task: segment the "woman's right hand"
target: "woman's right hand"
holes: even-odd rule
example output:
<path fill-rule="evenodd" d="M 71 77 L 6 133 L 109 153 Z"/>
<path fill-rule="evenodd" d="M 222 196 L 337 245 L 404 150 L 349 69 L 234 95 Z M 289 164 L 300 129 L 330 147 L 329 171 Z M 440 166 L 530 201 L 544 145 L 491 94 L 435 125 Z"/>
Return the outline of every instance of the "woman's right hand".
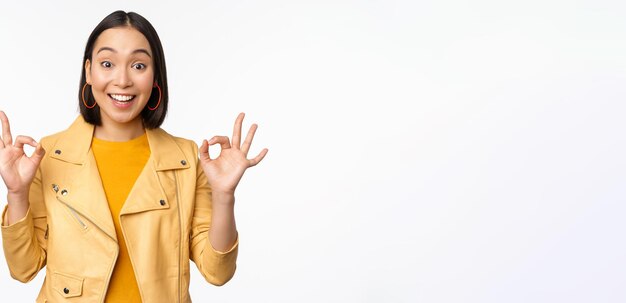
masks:
<path fill-rule="evenodd" d="M 7 188 L 9 196 L 28 197 L 28 192 L 33 179 L 45 153 L 44 148 L 33 139 L 27 136 L 17 136 L 13 142 L 8 119 L 4 112 L 0 110 L 0 118 L 2 126 L 2 135 L 0 138 L 0 174 Z M 36 147 L 33 153 L 29 158 L 24 151 L 24 144 Z"/>

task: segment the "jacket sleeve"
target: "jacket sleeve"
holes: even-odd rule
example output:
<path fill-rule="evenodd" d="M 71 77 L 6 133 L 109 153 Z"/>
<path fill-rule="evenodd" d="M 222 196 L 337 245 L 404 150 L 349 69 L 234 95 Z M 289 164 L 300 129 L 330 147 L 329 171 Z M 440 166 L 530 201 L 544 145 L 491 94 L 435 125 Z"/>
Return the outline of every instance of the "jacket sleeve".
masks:
<path fill-rule="evenodd" d="M 2 238 L 4 253 L 11 275 L 15 279 L 22 282 L 26 282 L 31 281 L 46 264 L 47 232 L 47 222 L 46 211 L 43 199 L 41 179 L 41 171 L 39 168 L 31 185 L 29 194 L 30 206 L 25 217 L 9 226 L 6 226 L 6 212 L 9 206 L 6 206 L 2 214 Z"/>
<path fill-rule="evenodd" d="M 211 224 L 212 207 L 211 190 L 208 181 L 198 160 L 196 171 L 196 187 L 194 209 L 192 220 L 192 226 L 190 244 L 190 257 L 206 280 L 211 284 L 220 286 L 226 283 L 233 277 L 236 267 L 236 262 L 238 251 L 238 237 L 232 248 L 225 252 L 221 252 L 214 249 L 210 243 L 208 237 Z"/>

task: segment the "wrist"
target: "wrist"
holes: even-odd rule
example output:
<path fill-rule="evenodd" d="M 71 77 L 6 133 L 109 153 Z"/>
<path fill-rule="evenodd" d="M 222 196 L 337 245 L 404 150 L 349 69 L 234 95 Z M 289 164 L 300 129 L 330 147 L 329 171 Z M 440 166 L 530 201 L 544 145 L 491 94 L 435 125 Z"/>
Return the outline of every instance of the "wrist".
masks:
<path fill-rule="evenodd" d="M 235 189 L 236 188 L 229 188 L 226 186 L 217 186 L 213 184 L 211 184 L 211 190 L 214 195 L 216 194 L 223 195 L 234 195 Z"/>
<path fill-rule="evenodd" d="M 234 197 L 234 190 L 226 189 L 222 189 L 214 187 L 212 187 L 211 190 L 213 196 L 226 197 Z"/>
<path fill-rule="evenodd" d="M 2 219 L 4 223 L 3 226 L 9 226 L 23 219 L 27 214 L 30 207 L 30 203 L 28 202 L 28 198 L 18 198 L 12 197 L 8 194 L 8 203 L 5 217 Z"/>
<path fill-rule="evenodd" d="M 29 195 L 27 191 L 13 191 L 9 190 L 7 194 L 7 202 L 10 204 L 23 204 L 23 203 L 28 201 L 28 199 Z"/>
<path fill-rule="evenodd" d="M 230 205 L 234 204 L 234 200 L 235 200 L 234 196 L 234 192 L 226 191 L 212 191 L 212 201 L 214 206 L 217 205 Z"/>

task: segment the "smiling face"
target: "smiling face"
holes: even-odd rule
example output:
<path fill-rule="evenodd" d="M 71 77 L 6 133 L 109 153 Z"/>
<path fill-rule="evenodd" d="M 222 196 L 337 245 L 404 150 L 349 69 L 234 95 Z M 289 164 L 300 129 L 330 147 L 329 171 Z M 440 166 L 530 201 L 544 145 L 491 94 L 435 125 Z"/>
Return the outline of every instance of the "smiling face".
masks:
<path fill-rule="evenodd" d="M 90 85 L 94 97 L 100 109 L 102 124 L 105 128 L 112 126 L 116 128 L 125 127 L 135 128 L 142 127 L 141 113 L 150 98 L 154 82 L 154 69 L 151 49 L 148 41 L 143 34 L 131 27 L 115 27 L 103 31 L 95 42 L 92 54 L 92 60 L 86 60 L 85 67 L 86 81 Z"/>

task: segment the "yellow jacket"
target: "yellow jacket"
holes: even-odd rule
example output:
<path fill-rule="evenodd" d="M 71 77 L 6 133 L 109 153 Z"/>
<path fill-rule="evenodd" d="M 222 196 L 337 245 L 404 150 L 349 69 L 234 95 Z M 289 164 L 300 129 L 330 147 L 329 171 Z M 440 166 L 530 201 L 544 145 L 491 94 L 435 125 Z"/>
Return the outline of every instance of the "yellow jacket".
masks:
<path fill-rule="evenodd" d="M 93 154 L 90 148 L 94 127 L 79 116 L 69 129 L 42 139 L 41 142 L 46 152 L 30 189 L 30 208 L 25 218 L 9 226 L 2 225 L 3 248 L 12 277 L 23 282 L 31 281 L 42 267 L 46 266 L 46 278 L 36 302 L 103 302 L 119 250 L 115 230 Z M 151 151 L 151 156 L 132 189 L 121 211 L 120 220 L 143 302 L 191 302 L 188 290 L 190 275 L 189 259 L 193 261 L 207 281 L 217 286 L 228 282 L 235 272 L 238 242 L 227 252 L 219 252 L 213 249 L 207 236 L 211 223 L 211 190 L 197 157 L 198 148 L 194 142 L 172 136 L 160 128 L 146 131 Z"/>

